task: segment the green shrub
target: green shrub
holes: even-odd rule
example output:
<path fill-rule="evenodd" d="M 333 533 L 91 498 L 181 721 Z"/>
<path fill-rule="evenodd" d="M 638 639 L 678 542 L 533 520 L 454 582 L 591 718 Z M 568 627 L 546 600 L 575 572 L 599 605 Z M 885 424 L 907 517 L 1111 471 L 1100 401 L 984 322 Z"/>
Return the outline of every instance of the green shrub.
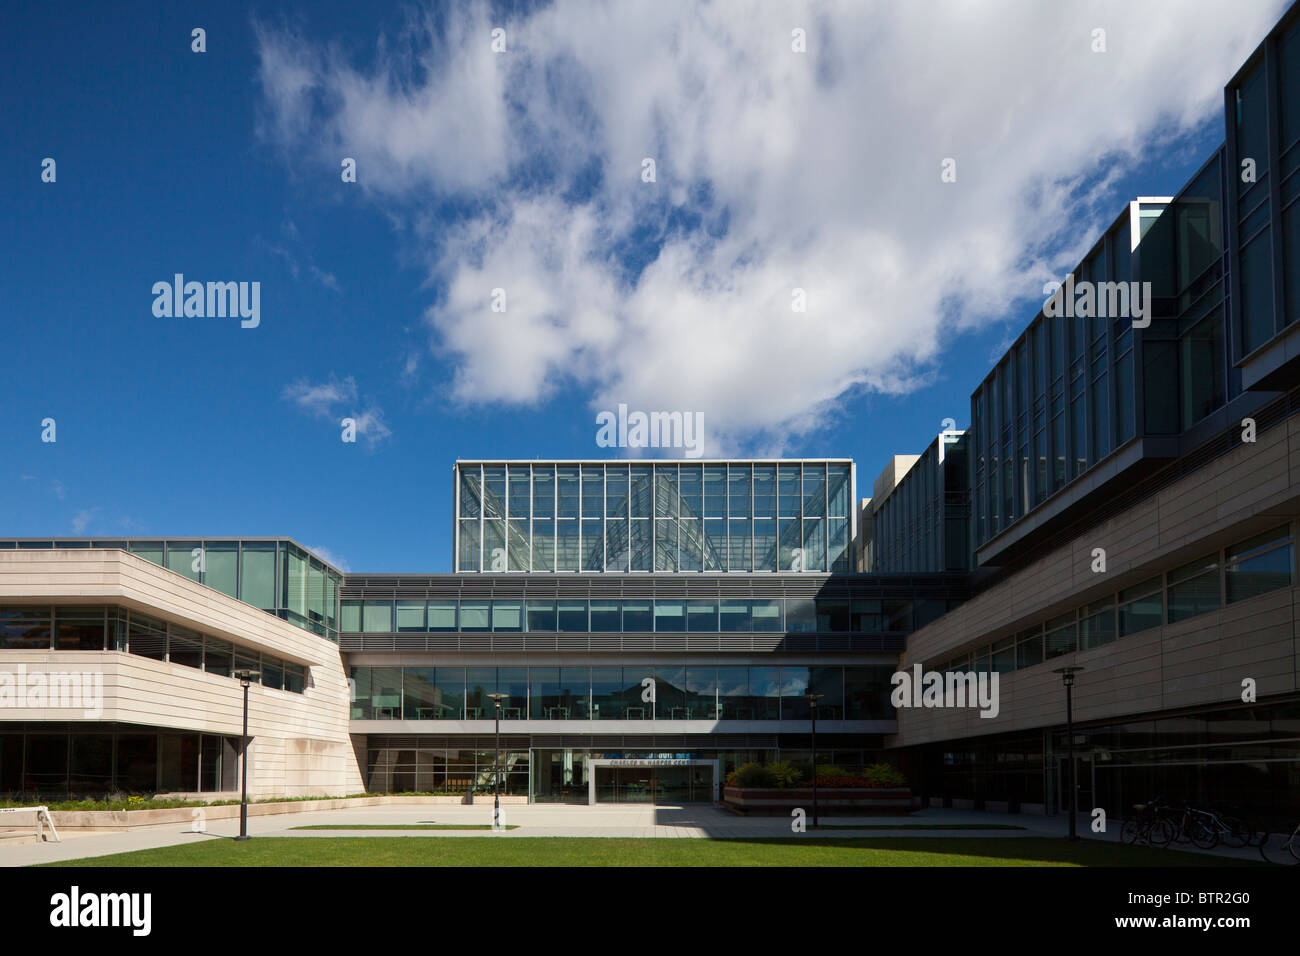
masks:
<path fill-rule="evenodd" d="M 741 765 L 727 777 L 727 785 L 743 788 L 770 788 L 777 785 L 775 776 L 768 767 L 756 762 L 750 762 Z"/>
<path fill-rule="evenodd" d="M 867 780 L 870 785 L 882 787 L 898 787 L 905 786 L 907 781 L 904 775 L 889 763 L 881 762 L 867 766 L 861 776 Z"/>
<path fill-rule="evenodd" d="M 790 788 L 798 786 L 804 777 L 804 773 L 795 765 L 789 762 L 782 761 L 769 764 L 768 769 L 776 782 L 776 786 L 780 788 Z"/>
<path fill-rule="evenodd" d="M 788 762 L 776 762 L 766 765 L 755 762 L 750 762 L 740 766 L 728 776 L 726 782 L 728 786 L 744 788 L 791 788 L 799 786 L 805 774 L 796 766 Z"/>

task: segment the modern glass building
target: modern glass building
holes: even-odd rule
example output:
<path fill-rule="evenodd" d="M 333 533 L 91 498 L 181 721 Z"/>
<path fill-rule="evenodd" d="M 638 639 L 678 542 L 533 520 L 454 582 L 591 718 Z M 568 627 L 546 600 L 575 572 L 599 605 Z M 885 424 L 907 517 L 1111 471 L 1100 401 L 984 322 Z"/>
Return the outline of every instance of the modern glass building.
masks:
<path fill-rule="evenodd" d="M 855 475 L 851 460 L 610 463 L 606 461 L 536 462 L 458 461 L 455 466 L 455 568 L 460 571 L 527 572 L 705 572 L 716 571 L 819 572 L 852 570 L 856 522 L 854 513 Z"/>
<path fill-rule="evenodd" d="M 1079 804 L 1115 815 L 1152 796 L 1243 804 L 1256 816 L 1293 808 L 1300 784 L 1300 613 L 1295 541 L 1300 529 L 1300 324 L 1295 321 L 1300 172 L 1300 15 L 1290 10 L 1225 88 L 1226 140 L 1173 197 L 1129 202 L 1070 273 L 1068 288 L 1104 290 L 1106 313 L 1041 310 L 991 370 L 973 383 L 970 429 L 940 434 L 922 455 L 894 457 L 868 506 L 870 551 L 862 545 L 854 463 L 850 459 L 695 461 L 456 461 L 451 574 L 344 574 L 288 539 L 0 539 L 0 665 L 43 675 L 76 665 L 118 689 L 91 715 L 18 707 L 0 721 L 0 791 L 223 790 L 234 776 L 236 668 L 256 669 L 255 793 L 462 792 L 492 784 L 494 694 L 500 694 L 506 792 L 540 802 L 713 800 L 727 772 L 746 761 L 813 763 L 808 692 L 820 694 L 816 762 L 853 770 L 881 758 L 902 766 L 918 803 L 1052 813 L 1069 805 L 1061 666 L 1080 667 L 1073 692 Z M 969 707 L 893 707 L 891 677 L 917 667 L 935 674 L 998 674 L 1000 703 L 993 719 Z M 1151 292 L 1142 309 L 1111 309 L 1134 284 Z"/>
<path fill-rule="evenodd" d="M 942 432 L 895 483 L 886 490 L 878 479 L 876 495 L 866 504 L 871 512 L 871 532 L 870 563 L 861 569 L 878 573 L 901 573 L 963 571 L 970 569 L 969 515 L 968 434 L 954 430 Z"/>
<path fill-rule="evenodd" d="M 366 780 L 371 789 L 461 788 L 486 766 L 483 745 L 495 711 L 488 694 L 503 693 L 502 718 L 510 749 L 508 791 L 542 801 L 711 799 L 720 775 L 748 760 L 811 760 L 809 691 L 822 694 L 818 723 L 819 759 L 853 768 L 884 757 L 885 737 L 896 728 L 888 682 L 910 631 L 942 616 L 965 595 L 964 575 L 879 578 L 858 575 L 746 573 L 745 574 L 481 574 L 410 576 L 348 575 L 342 592 L 340 641 L 356 691 L 351 713 L 351 731 L 366 738 Z M 602 760 L 638 760 L 643 766 L 630 769 L 603 765 Z M 702 761 L 683 779 L 675 768 L 680 760 Z"/>
<path fill-rule="evenodd" d="M 1058 809 L 1068 801 L 1058 666 L 1083 666 L 1074 686 L 1080 805 L 1119 813 L 1159 792 L 1178 800 L 1235 802 L 1264 815 L 1291 807 L 1300 786 L 1300 676 L 1297 672 L 1295 533 L 1300 526 L 1300 474 L 1290 466 L 1289 449 L 1300 409 L 1300 351 L 1295 347 L 1296 169 L 1300 167 L 1300 21 L 1293 7 L 1225 87 L 1225 142 L 1172 198 L 1130 202 L 1071 273 L 1070 283 L 1150 283 L 1149 323 L 1129 313 L 1073 317 L 1040 313 L 972 393 L 970 440 L 972 598 L 943 619 L 912 634 L 901 662 L 942 672 L 998 671 L 1004 696 L 1019 713 L 1004 721 L 972 721 L 915 712 L 901 714 L 900 735 L 928 798 L 953 805 Z M 876 526 L 874 548 L 893 532 Z"/>

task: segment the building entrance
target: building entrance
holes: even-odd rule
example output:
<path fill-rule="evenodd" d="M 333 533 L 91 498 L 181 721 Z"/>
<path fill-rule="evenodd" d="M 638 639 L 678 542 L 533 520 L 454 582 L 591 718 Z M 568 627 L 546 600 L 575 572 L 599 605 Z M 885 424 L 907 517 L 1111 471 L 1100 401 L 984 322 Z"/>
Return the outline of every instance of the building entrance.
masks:
<path fill-rule="evenodd" d="M 603 759 L 591 761 L 589 803 L 641 803 L 654 804 L 709 803 L 719 800 L 719 761 L 711 760 L 645 758 Z"/>

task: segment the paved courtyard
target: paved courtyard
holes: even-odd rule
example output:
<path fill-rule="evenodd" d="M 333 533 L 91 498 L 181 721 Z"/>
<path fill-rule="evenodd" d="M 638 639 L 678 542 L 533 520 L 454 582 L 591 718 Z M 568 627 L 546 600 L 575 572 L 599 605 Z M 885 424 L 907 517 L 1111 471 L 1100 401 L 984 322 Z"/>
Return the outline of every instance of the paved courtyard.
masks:
<path fill-rule="evenodd" d="M 426 824 L 492 824 L 491 803 L 474 805 L 382 806 L 250 817 L 249 834 L 255 837 L 335 837 L 362 836 L 506 839 L 521 837 L 746 838 L 805 838 L 809 834 L 793 832 L 789 817 L 740 817 L 710 805 L 658 806 L 632 805 L 567 806 L 563 805 L 523 805 L 502 807 L 505 823 L 519 828 L 500 832 L 474 830 L 299 830 L 305 826 L 405 826 Z M 883 837 L 938 839 L 957 837 L 1064 837 L 1066 818 L 936 809 L 926 809 L 904 816 L 823 816 L 820 823 L 837 828 L 816 830 L 818 838 Z M 0 842 L 0 866 L 20 866 L 162 847 L 200 840 L 234 837 L 238 832 L 238 818 L 210 822 L 205 833 L 193 833 L 188 826 L 168 825 L 118 833 L 82 834 L 61 833 L 62 843 Z M 924 829 L 875 829 L 889 824 L 940 826 L 1018 826 L 1021 830 Z M 1214 851 L 1221 854 L 1259 859 L 1256 849 Z M 1081 817 L 1079 835 L 1092 837 Z M 855 824 L 870 826 L 870 830 L 844 828 Z M 1102 838 L 1116 840 L 1117 832 Z"/>

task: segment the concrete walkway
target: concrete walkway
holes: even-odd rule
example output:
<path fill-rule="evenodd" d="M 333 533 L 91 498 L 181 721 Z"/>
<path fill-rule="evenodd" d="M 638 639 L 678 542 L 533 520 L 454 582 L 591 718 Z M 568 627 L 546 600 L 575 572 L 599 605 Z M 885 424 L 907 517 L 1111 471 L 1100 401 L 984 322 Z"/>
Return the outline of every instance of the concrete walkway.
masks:
<path fill-rule="evenodd" d="M 301 830 L 292 828 L 317 825 L 406 826 L 420 824 L 492 824 L 492 806 L 483 804 L 367 807 L 249 818 L 249 833 L 255 837 L 443 837 L 503 839 L 524 837 L 743 838 L 817 838 L 892 837 L 926 839 L 976 838 L 1065 837 L 1067 818 L 937 809 L 920 810 L 905 816 L 822 816 L 821 824 L 838 828 L 795 833 L 788 817 L 741 817 L 711 805 L 664 806 L 626 805 L 573 806 L 540 804 L 502 807 L 504 822 L 519 829 L 497 832 L 476 830 Z M 204 834 L 174 825 L 117 833 L 65 835 L 62 843 L 0 845 L 0 866 L 20 866 L 155 848 L 238 835 L 239 823 L 237 819 L 210 822 Z M 892 824 L 1019 826 L 1022 830 L 898 829 L 837 829 L 855 824 L 877 827 Z M 1104 836 L 1090 834 L 1087 820 L 1081 818 L 1078 827 L 1080 837 L 1119 840 L 1118 827 Z M 1217 849 L 1214 854 L 1259 860 L 1256 848 L 1240 850 Z M 1170 851 L 1170 865 L 1178 865 L 1178 852 Z"/>

